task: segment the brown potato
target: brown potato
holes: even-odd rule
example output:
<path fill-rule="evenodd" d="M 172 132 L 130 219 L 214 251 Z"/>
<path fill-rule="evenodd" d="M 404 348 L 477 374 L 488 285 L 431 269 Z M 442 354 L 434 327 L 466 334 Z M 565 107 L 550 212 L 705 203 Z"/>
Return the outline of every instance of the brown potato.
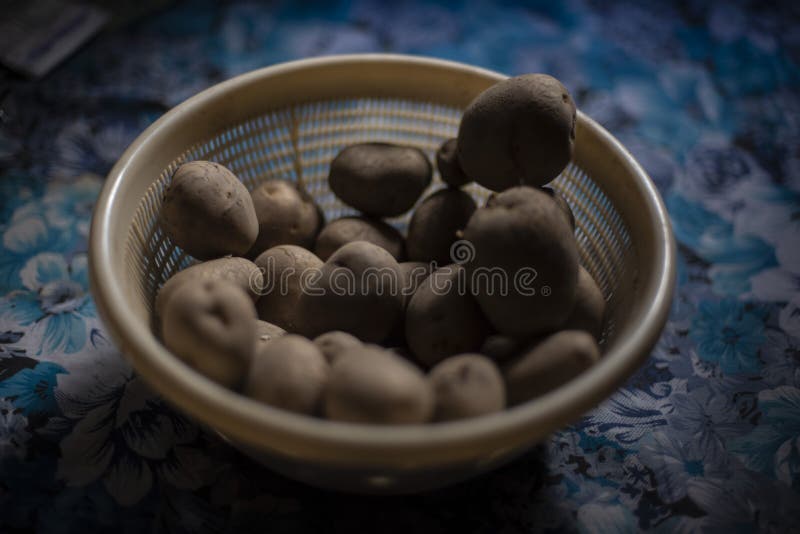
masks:
<path fill-rule="evenodd" d="M 507 190 L 494 196 L 486 206 L 475 211 L 463 233 L 465 239 L 474 246 L 475 258 L 466 265 L 473 293 L 487 318 L 498 332 L 513 337 L 525 339 L 554 331 L 566 320 L 574 305 L 578 274 L 578 249 L 570 227 L 561 210 L 547 194 L 535 188 L 522 186 Z"/>
<path fill-rule="evenodd" d="M 179 358 L 202 374 L 224 386 L 236 389 L 240 386 L 254 353 L 256 345 L 253 341 L 256 336 L 255 309 L 251 300 L 244 291 L 232 283 L 222 280 L 191 279 L 180 285 L 166 303 L 162 323 L 162 333 L 165 346 Z"/>
<path fill-rule="evenodd" d="M 422 282 L 431 272 L 431 264 L 423 262 L 404 262 L 399 264 L 400 274 L 400 292 L 403 303 L 403 311 L 400 315 L 391 333 L 384 344 L 390 346 L 403 346 L 406 344 L 405 337 L 405 311 L 408 304 L 419 286 Z"/>
<path fill-rule="evenodd" d="M 272 179 L 262 183 L 251 192 L 259 227 L 258 236 L 247 255 L 253 258 L 268 249 L 278 245 L 287 244 L 295 245 L 308 249 L 313 248 L 317 236 L 324 224 L 324 215 L 311 196 L 295 183 L 286 180 Z"/>
<path fill-rule="evenodd" d="M 310 251 L 295 245 L 280 245 L 267 250 L 259 255 L 255 263 L 264 275 L 264 284 L 261 296 L 256 304 L 260 319 L 274 324 L 289 331 L 295 331 L 297 322 L 297 305 L 304 287 L 314 271 L 322 268 L 323 262 Z"/>
<path fill-rule="evenodd" d="M 424 365 L 430 367 L 447 357 L 455 354 L 478 351 L 489 331 L 489 326 L 478 305 L 465 285 L 466 275 L 462 265 L 450 265 L 437 270 L 424 280 L 415 293 L 408 305 L 406 312 L 406 338 L 409 347 L 420 362 Z"/>
<path fill-rule="evenodd" d="M 561 328 L 573 330 L 584 330 L 592 334 L 597 341 L 601 338 L 606 302 L 600 289 L 595 281 L 585 268 L 580 265 L 579 270 L 575 303 L 571 313 Z"/>
<path fill-rule="evenodd" d="M 300 336 L 289 334 L 261 347 L 255 355 L 247 376 L 243 390 L 244 394 L 254 399 L 276 407 L 297 413 L 312 415 L 319 411 L 325 388 L 328 382 L 330 368 L 319 348 L 310 341 Z"/>
<path fill-rule="evenodd" d="M 465 174 L 481 185 L 495 191 L 501 191 L 519 185 L 541 186 L 551 181 L 565 168 L 572 156 L 577 115 L 575 103 L 567 90 L 556 78 L 543 74 L 526 74 L 499 82 L 476 97 L 466 109 L 461 120 L 457 139 L 458 159 Z"/>
<path fill-rule="evenodd" d="M 364 217 L 349 216 L 341 218 L 328 223 L 319 234 L 315 248 L 315 252 L 319 258 L 325 261 L 337 250 L 347 243 L 358 241 L 367 241 L 385 249 L 398 261 L 402 261 L 405 256 L 405 246 L 403 236 L 393 227 L 380 220 Z"/>
<path fill-rule="evenodd" d="M 429 380 L 433 388 L 436 405 L 434 419 L 440 421 L 463 419 L 500 411 L 505 407 L 505 388 L 502 376 L 494 362 L 481 354 L 462 354 L 449 357 L 438 364 L 429 372 Z"/>
<path fill-rule="evenodd" d="M 410 260 L 424 262 L 436 262 L 436 266 L 444 266 L 457 260 L 451 257 L 451 246 L 458 240 L 457 233 L 463 230 L 476 208 L 475 202 L 469 194 L 459 189 L 447 188 L 435 192 L 423 200 L 415 210 L 409 223 L 406 244 L 407 253 Z"/>
<path fill-rule="evenodd" d="M 283 328 L 268 322 L 261 320 L 256 320 L 256 350 L 260 350 L 261 347 L 288 333 Z"/>
<path fill-rule="evenodd" d="M 459 164 L 457 153 L 457 139 L 451 138 L 444 142 L 437 151 L 436 156 L 436 162 L 442 181 L 452 187 L 461 187 L 473 181 L 469 177 L 465 175 Z"/>
<path fill-rule="evenodd" d="M 251 248 L 258 234 L 258 223 L 251 196 L 240 180 L 230 171 L 220 164 L 206 161 L 193 161 L 182 165 L 176 170 L 164 194 L 161 212 L 161 225 L 175 244 L 194 257 L 205 260 L 229 255 L 242 256 Z"/>
<path fill-rule="evenodd" d="M 386 339 L 402 312 L 402 297 L 398 288 L 400 276 L 398 263 L 388 252 L 379 246 L 363 241 L 356 241 L 345 245 L 336 251 L 321 268 L 320 276 L 311 282 L 307 291 L 298 298 L 296 331 L 311 338 L 333 330 L 340 330 L 350 333 L 365 342 L 379 343 Z"/>
<path fill-rule="evenodd" d="M 337 330 L 325 333 L 316 337 L 313 341 L 322 352 L 329 364 L 333 365 L 338 358 L 346 355 L 354 350 L 362 347 L 363 343 L 357 338 L 345 332 Z"/>
<path fill-rule="evenodd" d="M 345 148 L 335 157 L 330 166 L 329 182 L 331 190 L 344 202 L 365 214 L 378 217 L 391 217 L 400 215 L 411 209 L 431 181 L 432 167 L 424 153 L 417 148 L 381 143 L 371 142 L 352 145 Z"/>
<path fill-rule="evenodd" d="M 599 360 L 600 356 L 599 349 L 593 337 L 585 331 L 563 330 L 547 337 L 535 344 L 516 360 L 504 367 L 503 372 L 505 379 L 509 404 L 518 404 L 546 393 L 571 380 Z"/>
<path fill-rule="evenodd" d="M 198 279 L 207 280 L 226 280 L 245 290 L 254 302 L 258 299 L 263 283 L 263 277 L 256 264 L 244 258 L 234 257 L 225 257 L 194 264 L 172 275 L 158 291 L 155 302 L 155 310 L 158 317 L 162 316 L 165 305 L 176 288 L 188 280 Z"/>
<path fill-rule="evenodd" d="M 373 346 L 364 346 L 337 360 L 333 366 L 325 396 L 325 413 L 331 420 L 377 424 L 410 424 L 427 422 L 433 414 L 434 402 L 432 390 L 425 376 L 412 364 L 386 350 Z"/>

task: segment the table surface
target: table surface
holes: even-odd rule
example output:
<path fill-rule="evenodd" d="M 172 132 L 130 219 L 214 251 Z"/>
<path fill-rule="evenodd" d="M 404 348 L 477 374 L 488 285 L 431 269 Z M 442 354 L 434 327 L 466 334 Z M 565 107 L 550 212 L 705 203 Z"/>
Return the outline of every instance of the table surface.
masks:
<path fill-rule="evenodd" d="M 493 2 L 384 4 L 357 0 L 303 4 L 199 2 L 180 4 L 137 23 L 103 33 L 45 79 L 34 83 L 0 73 L 0 468 L 0 532 L 80 532 L 416 531 L 433 532 L 636 531 L 787 531 L 800 528 L 800 66 L 800 12 L 797 7 L 749 10 L 737 4 L 602 2 L 597 1 L 537 2 L 538 7 Z M 679 282 L 670 319 L 659 343 L 639 372 L 610 399 L 515 463 L 479 479 L 433 493 L 395 498 L 368 498 L 324 492 L 281 478 L 255 465 L 176 412 L 148 390 L 109 341 L 87 290 L 86 249 L 91 209 L 108 170 L 130 141 L 167 109 L 205 87 L 245 71 L 284 60 L 324 54 L 372 51 L 415 53 L 453 59 L 510 73 L 547 72 L 562 79 L 582 109 L 618 137 L 648 170 L 667 203 L 679 246 Z"/>

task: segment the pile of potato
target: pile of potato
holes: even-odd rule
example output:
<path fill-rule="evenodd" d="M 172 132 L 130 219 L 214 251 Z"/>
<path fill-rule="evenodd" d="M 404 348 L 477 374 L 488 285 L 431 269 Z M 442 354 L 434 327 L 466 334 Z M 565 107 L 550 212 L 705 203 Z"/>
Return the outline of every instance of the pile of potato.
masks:
<path fill-rule="evenodd" d="M 274 407 L 333 420 L 379 424 L 402 424 L 461 419 L 496 412 L 539 396 L 570 380 L 598 360 L 605 301 L 595 281 L 579 263 L 572 211 L 562 196 L 545 185 L 558 175 L 572 158 L 577 108 L 561 82 L 547 75 L 530 74 L 499 82 L 478 96 L 465 111 L 456 137 L 441 144 L 435 163 L 446 186 L 418 201 L 431 184 L 433 168 L 425 154 L 416 148 L 385 143 L 363 143 L 344 148 L 330 164 L 329 185 L 338 198 L 361 213 L 328 222 L 312 198 L 294 182 L 269 179 L 250 192 L 234 174 L 220 164 L 204 161 L 187 162 L 177 169 L 163 199 L 160 223 L 175 244 L 200 261 L 173 276 L 159 289 L 155 304 L 164 343 L 175 355 L 212 380 Z M 461 187 L 474 181 L 494 192 L 481 208 Z M 405 214 L 416 205 L 405 236 L 381 219 Z M 450 257 L 462 239 L 470 248 L 468 258 Z M 506 284 L 489 283 L 497 273 L 506 277 Z M 356 288 L 339 287 L 345 279 L 358 281 Z"/>

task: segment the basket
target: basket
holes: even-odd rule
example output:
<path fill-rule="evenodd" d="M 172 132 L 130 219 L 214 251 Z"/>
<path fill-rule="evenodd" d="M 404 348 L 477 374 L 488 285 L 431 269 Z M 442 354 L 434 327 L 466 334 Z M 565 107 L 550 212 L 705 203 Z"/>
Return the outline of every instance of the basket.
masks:
<path fill-rule="evenodd" d="M 458 63 L 409 56 L 369 54 L 310 59 L 282 64 L 247 73 L 207 89 L 168 112 L 135 140 L 111 171 L 94 211 L 90 241 L 91 289 L 100 315 L 115 341 L 137 371 L 157 392 L 194 418 L 216 430 L 242 450 L 282 474 L 319 486 L 359 492 L 390 493 L 416 491 L 449 484 L 511 460 L 558 428 L 576 419 L 618 388 L 648 356 L 665 323 L 675 285 L 675 247 L 666 210 L 651 180 L 624 147 L 599 125 L 579 112 L 573 160 L 552 185 L 565 196 L 574 211 L 581 261 L 597 281 L 608 302 L 601 361 L 579 377 L 541 398 L 496 414 L 463 421 L 412 426 L 371 426 L 313 419 L 266 406 L 213 383 L 170 354 L 153 333 L 153 307 L 156 291 L 167 278 L 193 261 L 166 236 L 158 222 L 163 193 L 175 168 L 186 160 L 207 159 L 226 165 L 251 189 L 266 179 L 280 178 L 302 182 L 330 219 L 353 212 L 334 197 L 327 185 L 328 164 L 340 149 L 350 144 L 367 141 L 385 141 L 418 147 L 432 159 L 440 143 L 456 134 L 461 112 L 476 95 L 505 76 Z M 480 202 L 490 192 L 474 184 L 466 189 Z M 388 221 L 403 230 L 409 215 Z M 436 174 L 431 189 L 442 187 Z"/>

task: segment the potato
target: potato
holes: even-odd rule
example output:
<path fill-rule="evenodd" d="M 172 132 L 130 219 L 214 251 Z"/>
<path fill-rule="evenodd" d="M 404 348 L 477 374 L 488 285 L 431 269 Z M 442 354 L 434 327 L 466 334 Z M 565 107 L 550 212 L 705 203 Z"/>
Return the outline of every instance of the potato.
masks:
<path fill-rule="evenodd" d="M 491 360 L 480 354 L 462 354 L 447 358 L 435 366 L 429 373 L 429 380 L 433 388 L 436 406 L 434 420 L 444 421 L 468 418 L 499 411 L 505 407 L 505 389 L 502 377 L 498 368 Z"/>
<path fill-rule="evenodd" d="M 263 346 L 288 333 L 283 328 L 268 322 L 261 320 L 256 320 L 256 350 L 258 351 Z"/>
<path fill-rule="evenodd" d="M 464 268 L 459 265 L 450 265 L 437 270 L 424 280 L 411 299 L 406 310 L 406 339 L 409 347 L 420 362 L 429 368 L 450 355 L 477 351 L 489 332 L 489 326 L 478 305 L 465 285 L 466 279 Z"/>
<path fill-rule="evenodd" d="M 162 316 L 165 305 L 176 288 L 185 282 L 192 279 L 211 280 L 226 280 L 245 290 L 254 302 L 259 298 L 260 291 L 263 286 L 263 277 L 256 264 L 244 258 L 234 257 L 225 257 L 194 264 L 176 273 L 168 279 L 158 291 L 155 302 L 155 310 L 158 317 Z"/>
<path fill-rule="evenodd" d="M 244 394 L 254 399 L 276 407 L 297 413 L 311 415 L 320 411 L 324 390 L 328 381 L 330 368 L 319 348 L 310 341 L 300 336 L 289 334 L 261 347 L 255 355 L 247 376 L 243 390 Z"/>
<path fill-rule="evenodd" d="M 247 255 L 253 258 L 268 249 L 278 245 L 290 244 L 309 249 L 313 248 L 316 238 L 324 223 L 324 215 L 311 196 L 305 191 L 299 188 L 297 184 L 286 180 L 272 179 L 261 183 L 251 194 L 259 226 L 258 236 Z"/>
<path fill-rule="evenodd" d="M 501 191 L 519 185 L 541 186 L 551 181 L 564 169 L 572 157 L 577 114 L 574 102 L 568 91 L 556 78 L 543 74 L 527 74 L 499 82 L 477 96 L 466 109 L 460 123 L 457 140 L 458 159 L 464 173 L 481 185 L 495 191 Z"/>
<path fill-rule="evenodd" d="M 560 208 L 547 194 L 535 188 L 522 186 L 510 189 L 496 195 L 482 208 L 475 211 L 463 233 L 464 238 L 474 246 L 475 258 L 466 265 L 473 293 L 486 317 L 499 333 L 524 339 L 551 332 L 559 328 L 571 312 L 575 299 L 578 274 L 578 249 L 570 227 Z"/>
<path fill-rule="evenodd" d="M 566 216 L 571 228 L 574 232 L 576 225 L 574 214 L 569 204 L 563 196 L 552 188 L 550 187 L 542 187 L 541 190 L 548 194 L 556 203 Z"/>
<path fill-rule="evenodd" d="M 205 260 L 228 255 L 242 256 L 251 248 L 258 234 L 258 223 L 252 199 L 246 188 L 233 173 L 218 163 L 203 161 L 193 161 L 182 165 L 176 170 L 164 194 L 161 212 L 161 225 L 175 244 L 194 257 Z"/>
<path fill-rule="evenodd" d="M 365 241 L 356 241 L 345 245 L 336 251 L 321 268 L 321 275 L 309 285 L 308 290 L 298 298 L 296 331 L 310 338 L 336 329 L 347 332 L 366 342 L 378 343 L 386 339 L 402 312 L 402 297 L 398 289 L 400 275 L 399 266 L 393 257 L 383 248 Z"/>
<path fill-rule="evenodd" d="M 435 192 L 422 201 L 415 210 L 409 223 L 406 244 L 408 258 L 413 261 L 428 262 L 435 262 L 440 267 L 454 262 L 457 258 L 451 258 L 451 247 L 458 238 L 456 233 L 463 230 L 476 208 L 475 202 L 469 194 L 459 189 L 447 188 Z"/>
<path fill-rule="evenodd" d="M 599 340 L 602 334 L 603 321 L 606 303 L 602 293 L 595 281 L 585 268 L 580 265 L 579 270 L 575 303 L 571 313 L 561 328 L 576 330 L 585 330 Z"/>
<path fill-rule="evenodd" d="M 264 251 L 255 261 L 255 265 L 260 269 L 264 276 L 264 283 L 262 295 L 255 305 L 260 319 L 274 324 L 289 331 L 295 331 L 297 320 L 297 304 L 303 291 L 303 287 L 310 278 L 312 272 L 321 268 L 324 263 L 310 251 L 295 245 L 280 245 Z"/>
<path fill-rule="evenodd" d="M 316 242 L 315 251 L 318 257 L 324 261 L 328 259 L 333 253 L 345 244 L 356 241 L 367 241 L 385 249 L 398 261 L 402 261 L 405 256 L 405 248 L 403 236 L 393 227 L 380 220 L 364 217 L 350 216 L 340 218 L 329 223 L 321 230 Z"/>
<path fill-rule="evenodd" d="M 331 190 L 344 202 L 365 214 L 380 217 L 391 217 L 400 215 L 411 209 L 431 181 L 432 167 L 424 153 L 417 148 L 381 143 L 371 142 L 352 145 L 345 148 L 335 157 L 330 166 L 329 183 Z"/>
<path fill-rule="evenodd" d="M 496 362 L 501 363 L 506 362 L 518 355 L 523 348 L 523 344 L 520 340 L 500 334 L 492 334 L 485 339 L 481 347 L 479 352 Z"/>
<path fill-rule="evenodd" d="M 585 331 L 563 330 L 547 337 L 535 344 L 521 356 L 503 369 L 509 403 L 515 405 L 544 394 L 571 380 L 600 359 L 599 349 L 593 337 Z"/>
<path fill-rule="evenodd" d="M 180 285 L 166 302 L 162 323 L 162 333 L 165 346 L 179 358 L 202 374 L 224 386 L 236 389 L 241 385 L 256 348 L 254 341 L 256 334 L 255 310 L 252 301 L 242 289 L 227 281 L 215 280 L 191 279 Z"/>
<path fill-rule="evenodd" d="M 323 354 L 329 364 L 334 364 L 337 359 L 363 346 L 363 343 L 357 338 L 345 332 L 337 330 L 325 333 L 316 337 L 313 341 Z"/>
<path fill-rule="evenodd" d="M 452 187 L 461 187 L 472 181 L 469 177 L 465 175 L 459 164 L 457 153 L 457 139 L 451 138 L 444 142 L 437 151 L 436 156 L 436 162 L 442 181 Z"/>
<path fill-rule="evenodd" d="M 405 311 L 409 302 L 419 286 L 422 282 L 431 273 L 431 264 L 423 262 L 404 262 L 399 264 L 400 276 L 399 284 L 400 292 L 403 304 L 403 313 L 401 313 L 391 333 L 386 341 L 389 345 L 400 346 L 405 345 Z"/>
<path fill-rule="evenodd" d="M 325 396 L 325 413 L 331 420 L 378 424 L 410 424 L 427 422 L 433 414 L 434 402 L 432 390 L 426 378 L 414 365 L 384 349 L 373 346 L 365 346 L 348 354 L 347 358 L 340 358 L 333 364 Z"/>

